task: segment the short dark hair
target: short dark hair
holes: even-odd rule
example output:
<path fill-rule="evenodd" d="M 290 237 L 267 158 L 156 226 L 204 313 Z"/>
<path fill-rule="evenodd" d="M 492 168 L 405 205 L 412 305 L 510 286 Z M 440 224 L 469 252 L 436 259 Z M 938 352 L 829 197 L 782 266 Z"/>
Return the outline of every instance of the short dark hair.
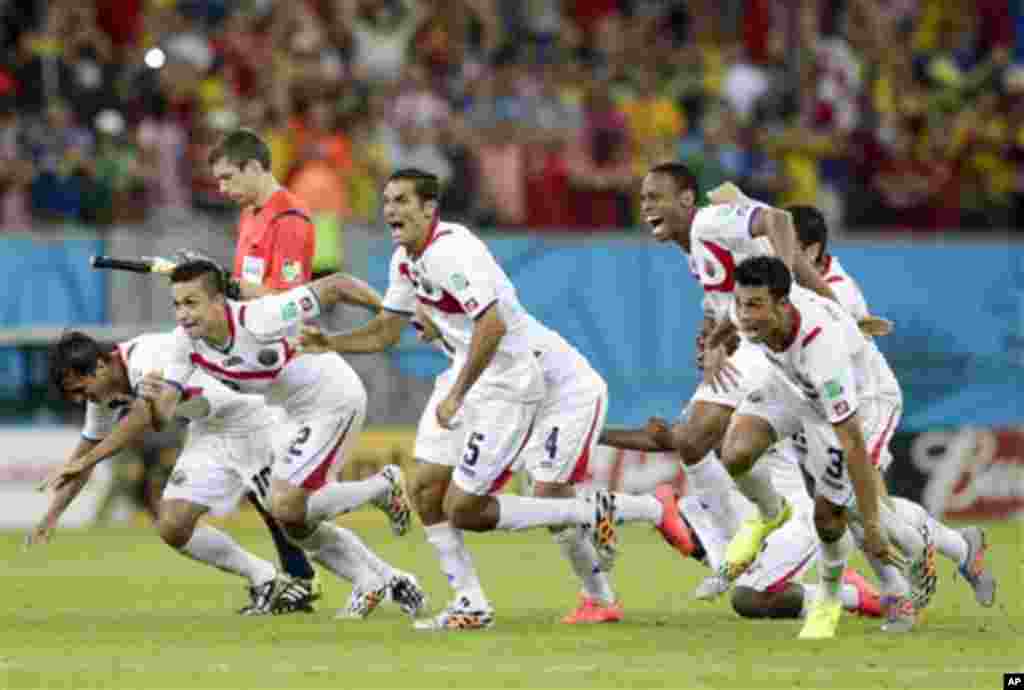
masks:
<path fill-rule="evenodd" d="M 827 250 L 828 232 L 825 216 L 816 207 L 800 205 L 793 205 L 784 209 L 791 214 L 798 239 L 802 247 L 805 248 L 818 242 L 821 246 L 821 252 L 823 256 Z"/>
<path fill-rule="evenodd" d="M 74 331 L 65 331 L 54 345 L 49 349 L 49 373 L 50 383 L 64 396 L 64 383 L 68 375 L 87 376 L 95 373 L 98 362 L 109 358 L 109 353 L 103 349 L 97 341 L 82 332 Z"/>
<path fill-rule="evenodd" d="M 666 162 L 653 166 L 647 174 L 661 174 L 666 175 L 672 178 L 680 192 L 690 190 L 694 192 L 695 197 L 699 195 L 699 185 L 696 177 L 690 169 L 684 164 L 677 162 Z"/>
<path fill-rule="evenodd" d="M 235 166 L 242 168 L 251 160 L 258 161 L 265 171 L 271 171 L 271 155 L 269 147 L 258 134 L 249 129 L 240 129 L 232 132 L 222 139 L 211 151 L 208 157 L 208 164 L 212 166 L 222 159 Z"/>
<path fill-rule="evenodd" d="M 211 297 L 226 294 L 226 282 L 224 273 L 220 266 L 210 261 L 204 260 L 193 260 L 177 265 L 170 274 L 170 284 L 189 282 L 200 278 L 204 291 Z"/>
<path fill-rule="evenodd" d="M 789 295 L 792 284 L 792 275 L 783 261 L 777 257 L 765 255 L 748 257 L 736 267 L 734 275 L 737 285 L 745 287 L 767 287 L 775 300 L 779 300 Z"/>
<path fill-rule="evenodd" d="M 414 191 L 421 201 L 439 201 L 441 197 L 441 184 L 439 178 L 433 174 L 418 168 L 403 168 L 395 171 L 390 175 L 386 182 L 401 180 L 407 180 L 413 183 Z"/>

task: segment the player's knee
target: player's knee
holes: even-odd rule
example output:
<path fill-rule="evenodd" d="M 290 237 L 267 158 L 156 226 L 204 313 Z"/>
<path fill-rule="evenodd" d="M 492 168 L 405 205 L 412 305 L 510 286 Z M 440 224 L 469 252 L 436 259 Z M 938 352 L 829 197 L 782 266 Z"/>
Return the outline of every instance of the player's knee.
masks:
<path fill-rule="evenodd" d="M 683 424 L 675 426 L 672 432 L 673 444 L 684 464 L 691 465 L 699 463 L 713 448 L 715 439 L 713 435 L 702 429 L 699 425 L 689 424 Z"/>
<path fill-rule="evenodd" d="M 485 513 L 487 497 L 480 497 L 461 493 L 457 495 L 449 494 L 445 501 L 445 513 L 451 525 L 458 529 L 473 531 L 486 531 L 492 529 L 497 520 L 489 520 Z"/>
<path fill-rule="evenodd" d="M 443 511 L 445 484 L 423 472 L 417 472 L 409 486 L 410 499 L 418 514 L 422 517 Z"/>
<path fill-rule="evenodd" d="M 738 615 L 747 618 L 763 618 L 767 616 L 766 608 L 768 608 L 766 599 L 770 596 L 767 593 L 761 592 L 749 587 L 738 586 L 733 589 L 731 597 L 731 603 L 734 610 Z"/>
<path fill-rule="evenodd" d="M 185 547 L 191 539 L 195 526 L 195 521 L 187 515 L 161 508 L 157 524 L 157 529 L 162 540 L 170 547 L 179 550 Z"/>
<path fill-rule="evenodd" d="M 270 511 L 272 515 L 289 537 L 298 538 L 305 536 L 308 531 L 306 527 L 307 518 L 306 503 L 306 496 L 301 490 L 287 491 L 275 491 L 271 497 Z"/>
<path fill-rule="evenodd" d="M 841 539 L 847 527 L 845 510 L 841 507 L 819 498 L 815 503 L 814 512 L 814 521 L 816 532 L 822 540 L 828 543 L 833 543 Z"/>
<path fill-rule="evenodd" d="M 730 436 L 724 442 L 722 448 L 722 462 L 733 476 L 747 472 L 753 467 L 760 455 L 760 446 L 751 439 L 738 436 Z"/>

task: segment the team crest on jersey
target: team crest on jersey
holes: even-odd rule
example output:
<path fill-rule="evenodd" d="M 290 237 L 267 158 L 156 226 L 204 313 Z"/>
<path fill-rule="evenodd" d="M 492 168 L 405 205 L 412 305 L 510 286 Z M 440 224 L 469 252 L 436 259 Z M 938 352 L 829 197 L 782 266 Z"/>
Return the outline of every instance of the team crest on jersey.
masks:
<path fill-rule="evenodd" d="M 285 281 L 290 282 L 295 282 L 300 278 L 302 271 L 300 262 L 296 261 L 285 261 L 282 267 L 282 276 Z"/>
<path fill-rule="evenodd" d="M 850 409 L 848 404 L 845 400 L 841 400 L 834 403 L 833 406 L 833 410 L 836 415 L 844 415 L 848 413 Z"/>
<path fill-rule="evenodd" d="M 716 268 L 713 262 L 706 259 L 704 266 L 706 275 L 711 278 L 715 277 L 715 272 Z"/>

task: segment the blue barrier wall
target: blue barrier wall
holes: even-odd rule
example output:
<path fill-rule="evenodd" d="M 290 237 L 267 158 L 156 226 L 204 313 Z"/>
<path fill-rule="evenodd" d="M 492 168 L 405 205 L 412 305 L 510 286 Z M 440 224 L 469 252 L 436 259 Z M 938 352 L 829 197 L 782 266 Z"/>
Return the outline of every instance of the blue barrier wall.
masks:
<path fill-rule="evenodd" d="M 5 237 L 0 242 L 0 289 L 4 298 L 0 308 L 0 324 L 5 327 L 60 326 L 72 324 L 103 323 L 106 318 L 107 291 L 106 272 L 90 270 L 89 257 L 102 253 L 103 242 L 97 239 L 64 239 L 48 242 L 25 237 Z M 39 377 L 29 375 L 38 353 L 20 352 L 12 348 L 0 348 L 0 388 L 13 389 Z"/>
<path fill-rule="evenodd" d="M 861 284 L 873 312 L 896 321 L 896 332 L 878 341 L 903 384 L 905 399 L 904 429 L 918 430 L 951 425 L 999 426 L 1024 421 L 1024 246 L 956 245 L 933 247 L 875 243 L 868 245 L 840 244 L 833 251 Z M 700 289 L 687 270 L 683 254 L 676 248 L 627 239 L 604 239 L 585 242 L 530 238 L 496 238 L 487 241 L 517 287 L 523 304 L 543 322 L 559 331 L 583 352 L 610 383 L 610 424 L 642 424 L 650 415 L 674 416 L 690 396 L 698 381 L 694 367 L 694 335 L 700 316 Z M 430 376 L 444 368 L 445 358 L 429 347 L 419 346 L 395 355 L 400 367 L 419 376 Z M 382 291 L 386 286 L 391 244 L 384 240 L 370 248 L 369 282 Z"/>

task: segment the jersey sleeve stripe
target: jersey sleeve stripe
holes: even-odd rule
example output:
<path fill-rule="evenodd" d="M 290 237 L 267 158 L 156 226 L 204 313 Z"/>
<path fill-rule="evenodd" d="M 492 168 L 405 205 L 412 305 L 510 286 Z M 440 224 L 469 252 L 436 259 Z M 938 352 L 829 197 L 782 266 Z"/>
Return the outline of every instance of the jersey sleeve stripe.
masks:
<path fill-rule="evenodd" d="M 389 312 L 406 316 L 410 316 L 414 315 L 414 312 L 383 306 L 381 310 Z"/>
<path fill-rule="evenodd" d="M 805 348 L 822 332 L 822 328 L 819 326 L 811 330 L 804 338 L 801 343 L 801 347 Z"/>
<path fill-rule="evenodd" d="M 474 321 L 478 320 L 482 316 L 498 301 L 497 298 L 494 298 L 480 309 L 477 313 L 473 318 Z"/>
<path fill-rule="evenodd" d="M 247 307 L 248 306 L 243 304 L 239 310 L 239 325 L 244 328 L 245 326 L 245 318 Z"/>
<path fill-rule="evenodd" d="M 191 361 L 198 366 L 214 373 L 221 377 L 238 380 L 271 379 L 275 378 L 281 369 L 277 369 L 265 371 L 247 371 L 235 372 L 227 370 L 213 363 L 196 353 L 192 353 L 190 356 Z"/>
<path fill-rule="evenodd" d="M 890 414 L 888 421 L 884 430 L 877 439 L 870 453 L 870 457 L 873 465 L 877 467 L 882 449 L 887 446 L 892 435 L 898 411 L 894 409 Z"/>

